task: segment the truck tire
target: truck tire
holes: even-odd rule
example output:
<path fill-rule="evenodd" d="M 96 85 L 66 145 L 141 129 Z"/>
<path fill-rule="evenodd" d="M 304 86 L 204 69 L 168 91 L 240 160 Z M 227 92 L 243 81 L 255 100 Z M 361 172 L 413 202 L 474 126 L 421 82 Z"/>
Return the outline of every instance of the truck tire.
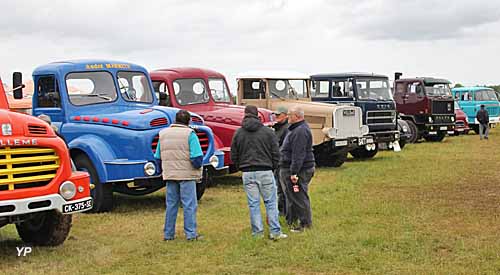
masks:
<path fill-rule="evenodd" d="M 479 134 L 479 125 L 477 124 L 475 124 L 469 127 L 472 128 L 473 131 L 477 134 Z"/>
<path fill-rule="evenodd" d="M 363 147 L 359 147 L 349 152 L 355 159 L 370 159 L 374 157 L 378 152 L 378 146 L 377 144 L 375 150 L 368 151 L 363 145 Z"/>
<path fill-rule="evenodd" d="M 417 142 L 418 138 L 418 129 L 414 122 L 410 120 L 406 120 L 406 121 L 408 124 L 410 132 L 410 136 L 407 141 L 409 143 L 413 143 Z"/>
<path fill-rule="evenodd" d="M 446 132 L 438 132 L 438 135 L 434 136 L 430 136 L 428 135 L 424 137 L 426 141 L 431 142 L 439 142 L 443 141 L 446 135 Z"/>
<path fill-rule="evenodd" d="M 89 173 L 91 182 L 95 186 L 91 191 L 91 195 L 93 199 L 93 208 L 87 213 L 98 213 L 111 211 L 113 206 L 113 195 L 112 184 L 105 184 L 100 182 L 98 175 L 93 165 L 87 156 L 83 154 L 78 154 L 74 159 L 75 165 L 79 171 L 84 171 Z"/>
<path fill-rule="evenodd" d="M 15 226 L 20 237 L 24 242 L 42 246 L 56 246 L 62 244 L 66 239 L 70 231 L 72 223 L 72 215 L 64 215 L 54 210 L 50 211 L 35 214 L 33 217 L 18 224 Z"/>

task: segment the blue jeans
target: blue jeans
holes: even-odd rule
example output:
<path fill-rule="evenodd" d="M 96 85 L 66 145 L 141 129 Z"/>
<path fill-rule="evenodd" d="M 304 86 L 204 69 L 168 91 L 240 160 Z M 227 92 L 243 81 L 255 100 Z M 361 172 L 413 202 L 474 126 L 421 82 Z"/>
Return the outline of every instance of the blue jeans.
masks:
<path fill-rule="evenodd" d="M 177 215 L 180 203 L 182 202 L 184 218 L 184 231 L 187 239 L 192 239 L 197 237 L 197 231 L 196 214 L 197 206 L 196 183 L 195 181 L 167 181 L 166 204 L 166 216 L 164 230 L 164 239 L 174 239 L 175 235 L 175 228 Z"/>
<path fill-rule="evenodd" d="M 243 172 L 242 178 L 247 197 L 248 204 L 250 212 L 250 217 L 252 232 L 253 236 L 263 234 L 264 230 L 263 225 L 260 208 L 260 198 L 262 197 L 265 206 L 271 235 L 279 235 L 281 232 L 281 228 L 278 217 L 277 198 L 276 182 L 272 170 L 265 171 Z"/>

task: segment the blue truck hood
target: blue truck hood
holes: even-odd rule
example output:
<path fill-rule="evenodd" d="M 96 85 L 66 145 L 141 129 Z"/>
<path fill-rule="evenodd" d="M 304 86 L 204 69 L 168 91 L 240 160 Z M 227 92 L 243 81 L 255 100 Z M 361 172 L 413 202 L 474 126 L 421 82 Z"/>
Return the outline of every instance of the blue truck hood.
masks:
<path fill-rule="evenodd" d="M 132 129 L 135 130 L 143 130 L 166 126 L 171 124 L 174 120 L 177 109 L 155 106 L 151 106 L 131 108 L 129 107 L 125 109 L 118 106 L 114 106 L 99 110 L 95 108 L 87 110 L 83 110 L 80 112 L 75 112 L 70 118 L 72 122 L 79 123 L 87 123 L 107 125 Z"/>

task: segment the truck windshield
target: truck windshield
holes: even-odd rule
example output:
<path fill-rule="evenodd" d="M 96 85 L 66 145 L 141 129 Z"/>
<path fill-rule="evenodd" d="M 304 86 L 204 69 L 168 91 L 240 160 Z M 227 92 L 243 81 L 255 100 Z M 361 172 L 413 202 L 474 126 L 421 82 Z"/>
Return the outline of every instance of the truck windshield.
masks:
<path fill-rule="evenodd" d="M 204 79 L 178 79 L 173 82 L 174 93 L 177 101 L 179 105 L 189 105 L 193 104 L 206 103 L 210 100 L 206 89 Z"/>
<path fill-rule="evenodd" d="M 112 76 L 109 72 L 99 71 L 94 72 L 81 72 L 69 73 L 66 77 L 66 87 L 70 102 L 74 105 L 86 105 L 110 102 L 117 99 L 116 87 Z"/>
<path fill-rule="evenodd" d="M 231 101 L 229 90 L 227 87 L 226 82 L 222 79 L 221 79 L 212 78 L 208 81 L 211 94 L 215 102 L 219 102 L 230 103 Z"/>
<path fill-rule="evenodd" d="M 483 89 L 485 90 L 479 90 L 475 92 L 475 100 L 478 101 L 496 101 L 498 100 L 496 94 L 493 90 Z"/>
<path fill-rule="evenodd" d="M 145 74 L 141 72 L 122 71 L 118 73 L 118 83 L 120 88 L 120 92 L 123 98 L 127 101 L 139 102 L 144 103 L 153 103 L 153 97 L 152 92 L 150 88 L 148 78 Z"/>
<path fill-rule="evenodd" d="M 393 99 L 388 80 L 384 79 L 357 79 L 355 80 L 357 88 L 358 99 L 363 100 L 391 100 Z"/>
<path fill-rule="evenodd" d="M 448 84 L 447 83 L 433 84 L 427 84 L 426 82 L 425 87 L 425 91 L 428 96 L 442 96 L 451 97 L 451 91 Z"/>
<path fill-rule="evenodd" d="M 269 85 L 270 93 L 271 98 L 284 98 L 288 99 L 307 98 L 306 81 L 304 80 L 276 80 L 274 79 L 269 81 Z"/>

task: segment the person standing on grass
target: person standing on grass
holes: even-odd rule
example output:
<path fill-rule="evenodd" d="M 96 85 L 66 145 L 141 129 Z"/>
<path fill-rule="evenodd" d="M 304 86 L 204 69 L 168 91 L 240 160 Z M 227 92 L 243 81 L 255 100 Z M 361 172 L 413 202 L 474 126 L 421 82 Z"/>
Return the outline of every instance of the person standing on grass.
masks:
<path fill-rule="evenodd" d="M 245 114 L 241 128 L 237 130 L 233 138 L 231 146 L 231 159 L 237 169 L 242 171 L 242 178 L 249 208 L 252 233 L 253 236 L 259 238 L 263 236 L 264 230 L 260 209 L 260 199 L 263 199 L 266 210 L 267 219 L 270 229 L 270 239 L 276 240 L 287 238 L 287 235 L 282 233 L 278 217 L 276 184 L 273 172 L 278 166 L 279 158 L 279 150 L 277 137 L 271 129 L 264 126 L 258 117 L 258 111 L 256 106 L 249 105 L 245 107 Z"/>
<path fill-rule="evenodd" d="M 288 114 L 287 116 L 288 111 L 286 107 L 281 107 L 280 105 L 274 113 L 276 117 L 276 122 L 273 126 L 276 135 L 278 139 L 279 146 L 281 146 L 288 130 Z M 282 216 L 286 216 L 286 209 L 285 188 L 280 179 L 279 170 L 280 172 L 279 166 L 274 172 L 275 177 L 277 184 L 278 206 L 279 214 Z"/>
<path fill-rule="evenodd" d="M 203 237 L 197 233 L 197 224 L 196 220 L 197 202 L 196 185 L 202 176 L 202 171 L 203 153 L 198 139 L 193 129 L 188 126 L 191 119 L 190 113 L 184 110 L 179 110 L 176 115 L 176 121 L 171 126 L 160 131 L 159 136 L 159 141 L 154 158 L 161 159 L 162 167 L 162 176 L 167 185 L 166 198 L 166 216 L 164 230 L 164 241 L 174 240 L 175 234 L 175 228 L 179 204 L 182 203 L 184 218 L 184 232 L 188 241 L 200 240 Z"/>
<path fill-rule="evenodd" d="M 486 139 L 488 139 L 489 129 L 489 116 L 488 112 L 485 108 L 485 105 L 481 105 L 479 110 L 476 115 L 476 119 L 478 120 L 479 124 L 479 129 L 480 139 L 482 140 L 484 135 L 485 140 Z"/>
<path fill-rule="evenodd" d="M 312 226 L 312 214 L 310 200 L 308 192 L 310 182 L 315 173 L 315 160 L 312 145 L 312 134 L 310 129 L 304 118 L 304 112 L 299 106 L 295 106 L 289 109 L 288 116 L 288 120 L 291 125 L 288 128 L 288 133 L 285 138 L 281 149 L 280 172 L 281 180 L 285 185 L 287 204 L 287 224 L 292 227 L 290 232 L 301 232 Z"/>

